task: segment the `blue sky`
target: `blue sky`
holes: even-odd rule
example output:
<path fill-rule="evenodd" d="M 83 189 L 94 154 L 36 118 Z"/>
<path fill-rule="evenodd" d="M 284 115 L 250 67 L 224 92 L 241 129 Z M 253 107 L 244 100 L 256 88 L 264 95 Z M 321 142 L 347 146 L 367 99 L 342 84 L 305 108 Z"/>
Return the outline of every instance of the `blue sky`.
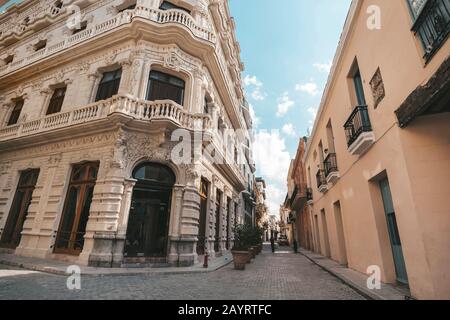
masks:
<path fill-rule="evenodd" d="M 243 77 L 248 99 L 255 113 L 256 137 L 254 154 L 258 169 L 257 175 L 265 177 L 268 185 L 268 203 L 271 214 L 278 214 L 279 207 L 286 195 L 286 178 L 290 160 L 295 154 L 299 139 L 307 133 L 313 122 L 328 75 L 329 68 L 334 55 L 351 0 L 286 0 L 282 2 L 271 0 L 229 0 L 231 12 L 237 27 L 237 37 L 241 47 L 241 57 L 245 65 Z M 9 4 L 20 0 L 13 0 Z M 5 7 L 0 7 L 1 12 Z"/>
<path fill-rule="evenodd" d="M 281 3 L 271 0 L 230 0 L 230 9 L 236 23 L 237 37 L 241 47 L 241 57 L 245 65 L 245 70 L 243 76 L 247 97 L 254 110 L 257 125 L 255 147 L 255 158 L 258 170 L 257 174 L 264 177 L 268 185 L 267 195 L 270 214 L 278 214 L 279 206 L 284 200 L 287 191 L 286 180 L 290 159 L 294 157 L 300 137 L 304 136 L 312 127 L 326 81 L 351 0 L 286 0 Z"/>

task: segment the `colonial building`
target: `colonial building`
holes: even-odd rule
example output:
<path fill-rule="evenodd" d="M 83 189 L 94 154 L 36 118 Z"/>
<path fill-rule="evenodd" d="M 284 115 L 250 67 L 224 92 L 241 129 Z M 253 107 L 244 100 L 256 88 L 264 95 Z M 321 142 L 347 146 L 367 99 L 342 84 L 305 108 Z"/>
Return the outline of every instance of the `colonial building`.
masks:
<path fill-rule="evenodd" d="M 303 159 L 306 147 L 307 138 L 301 138 L 299 142 L 295 159 L 291 163 L 289 174 L 287 178 L 288 192 L 284 203 L 282 209 L 286 216 L 286 227 L 290 235 L 287 237 L 297 241 L 299 246 L 308 250 L 312 249 L 313 245 L 310 215 L 309 207 L 307 202 L 311 200 L 311 191 L 307 186 L 306 171 L 303 164 Z"/>
<path fill-rule="evenodd" d="M 83 265 L 109 267 L 140 263 L 181 266 L 192 265 L 207 252 L 211 257 L 223 255 L 232 245 L 232 225 L 244 222 L 245 216 L 254 214 L 251 206 L 245 206 L 255 169 L 252 158 L 251 119 L 241 84 L 242 65 L 234 30 L 235 26 L 226 0 L 63 0 L 27 0 L 9 8 L 0 18 L 0 244 L 19 255 L 68 261 Z"/>
<path fill-rule="evenodd" d="M 395 1 L 373 0 L 353 0 L 304 159 L 309 186 L 314 191 L 311 206 L 315 250 L 355 270 L 366 273 L 369 266 L 379 266 L 382 282 L 397 283 L 409 286 L 412 296 L 421 299 L 450 299 L 450 278 L 448 274 L 450 263 L 450 170 L 450 40 L 450 0 L 409 0 Z"/>

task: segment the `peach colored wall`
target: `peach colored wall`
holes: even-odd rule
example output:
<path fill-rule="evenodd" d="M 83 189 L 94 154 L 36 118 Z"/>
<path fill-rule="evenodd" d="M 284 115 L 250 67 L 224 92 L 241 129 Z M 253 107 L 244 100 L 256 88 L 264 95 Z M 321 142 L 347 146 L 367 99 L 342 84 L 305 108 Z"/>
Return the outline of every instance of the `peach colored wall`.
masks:
<path fill-rule="evenodd" d="M 305 168 L 311 167 L 311 186 L 314 193 L 313 215 L 318 215 L 321 235 L 321 252 L 325 251 L 320 211 L 325 208 L 331 251 L 331 257 L 338 261 L 340 256 L 333 204 L 340 200 L 349 268 L 365 273 L 369 265 L 379 265 L 382 270 L 382 281 L 395 283 L 395 272 L 385 216 L 377 180 L 384 175 L 388 175 L 398 223 L 412 295 L 418 298 L 450 298 L 450 280 L 446 273 L 450 265 L 450 206 L 449 199 L 450 137 L 449 114 L 419 117 L 407 129 L 400 129 L 394 112 L 416 87 L 427 82 L 450 52 L 450 41 L 446 42 L 426 67 L 422 58 L 423 52 L 418 41 L 410 30 L 412 21 L 405 1 L 366 0 L 362 1 L 333 78 L 333 82 L 318 119 L 305 156 Z M 355 106 L 352 102 L 347 76 L 356 57 L 363 80 L 365 95 L 376 141 L 366 153 L 360 157 L 349 154 L 343 126 Z M 320 152 L 318 146 L 321 140 L 324 148 L 328 148 L 326 126 L 330 118 L 333 127 L 340 178 L 334 186 L 329 185 L 329 191 L 325 194 L 318 193 L 315 177 L 320 157 L 314 160 L 314 151 Z M 386 92 L 386 97 L 375 110 L 369 81 L 380 66 Z M 381 7 L 382 29 L 370 31 L 365 24 L 369 15 L 365 12 L 370 4 Z"/>

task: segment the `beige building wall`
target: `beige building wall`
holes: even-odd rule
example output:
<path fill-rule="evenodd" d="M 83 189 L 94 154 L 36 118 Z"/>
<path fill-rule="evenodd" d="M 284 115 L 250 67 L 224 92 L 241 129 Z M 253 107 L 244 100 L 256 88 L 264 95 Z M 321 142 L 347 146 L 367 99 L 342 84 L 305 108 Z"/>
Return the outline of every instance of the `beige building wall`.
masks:
<path fill-rule="evenodd" d="M 331 258 L 337 261 L 347 260 L 349 267 L 365 274 L 370 265 L 380 265 L 383 282 L 396 283 L 396 277 L 386 220 L 378 181 L 387 176 L 389 179 L 412 297 L 427 299 L 450 297 L 450 277 L 447 273 L 450 265 L 450 201 L 448 196 L 450 171 L 450 116 L 449 112 L 418 117 L 404 129 L 400 128 L 395 112 L 418 86 L 426 84 L 448 57 L 450 52 L 450 41 L 446 41 L 427 64 L 423 58 L 424 52 L 418 39 L 411 31 L 413 21 L 406 1 L 353 1 L 331 74 L 304 160 L 306 169 L 311 171 L 309 186 L 313 188 L 312 221 L 319 221 L 320 244 L 315 241 L 322 254 L 328 255 L 328 246 Z M 356 60 L 359 65 L 370 119 L 375 140 L 368 150 L 360 156 L 352 155 L 349 151 L 343 126 L 357 104 L 349 74 Z M 320 163 L 320 151 L 318 147 L 321 141 L 325 149 L 333 150 L 327 129 L 328 123 L 332 123 L 339 178 L 335 183 L 328 183 L 326 193 L 319 192 L 314 178 Z M 379 105 L 375 106 L 370 81 L 380 67 L 386 95 Z M 381 15 L 381 29 L 369 30 L 367 22 L 371 15 L 366 12 L 371 5 L 379 6 Z M 340 206 L 346 252 L 342 253 L 342 237 L 337 226 L 336 209 L 337 202 Z"/>

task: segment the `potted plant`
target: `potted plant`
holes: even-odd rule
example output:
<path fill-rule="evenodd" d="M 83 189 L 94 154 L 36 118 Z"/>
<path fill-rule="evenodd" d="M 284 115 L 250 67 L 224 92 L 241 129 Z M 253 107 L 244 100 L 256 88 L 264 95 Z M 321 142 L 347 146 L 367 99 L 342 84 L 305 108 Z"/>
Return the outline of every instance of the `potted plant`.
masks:
<path fill-rule="evenodd" d="M 231 251 L 233 256 L 235 270 L 245 270 L 245 266 L 248 262 L 249 256 L 249 249 L 248 232 L 247 227 L 243 225 L 240 225 L 235 227 L 233 231 L 234 235 L 234 243 L 233 247 Z"/>

